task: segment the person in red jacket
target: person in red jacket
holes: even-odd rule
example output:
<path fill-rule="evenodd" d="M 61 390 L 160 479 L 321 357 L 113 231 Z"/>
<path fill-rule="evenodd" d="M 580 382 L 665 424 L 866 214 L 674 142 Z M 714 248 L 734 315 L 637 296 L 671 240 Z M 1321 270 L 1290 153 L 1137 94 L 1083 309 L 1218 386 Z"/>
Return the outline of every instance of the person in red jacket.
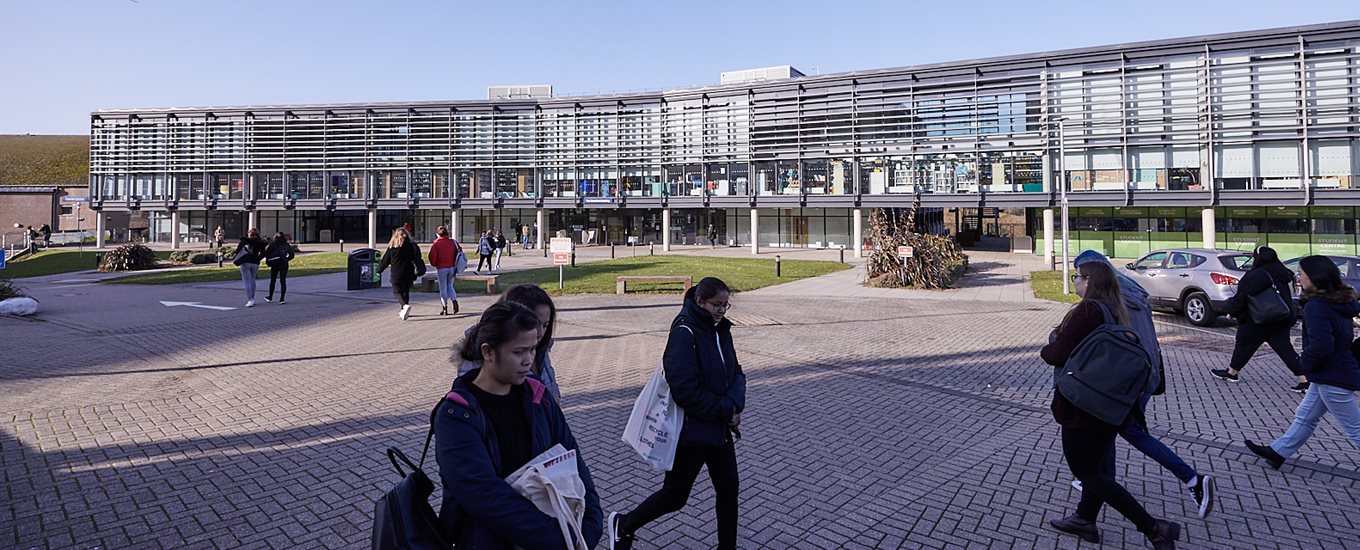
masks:
<path fill-rule="evenodd" d="M 459 308 L 454 283 L 457 272 L 458 258 L 463 252 L 457 242 L 450 238 L 448 230 L 445 226 L 439 226 L 436 231 L 437 237 L 433 243 L 428 256 L 429 264 L 436 269 L 442 308 L 439 315 L 447 315 L 451 303 L 454 315 L 459 312 Z M 462 265 L 466 265 L 465 258 Z"/>

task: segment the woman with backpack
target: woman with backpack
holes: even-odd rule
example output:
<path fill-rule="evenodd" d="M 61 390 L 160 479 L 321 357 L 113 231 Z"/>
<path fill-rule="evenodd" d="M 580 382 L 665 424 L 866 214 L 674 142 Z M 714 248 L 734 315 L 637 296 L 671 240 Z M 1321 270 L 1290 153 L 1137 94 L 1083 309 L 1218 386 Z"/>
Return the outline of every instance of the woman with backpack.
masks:
<path fill-rule="evenodd" d="M 435 421 L 437 458 L 443 489 L 440 521 L 457 548 L 502 549 L 561 549 L 573 547 L 564 537 L 556 519 L 540 511 L 531 501 L 519 494 L 505 479 L 531 460 L 557 444 L 568 450 L 577 450 L 577 471 L 586 491 L 584 516 L 579 533 L 590 548 L 602 537 L 602 510 L 589 470 L 556 399 L 529 372 L 536 356 L 540 320 L 530 309 L 515 303 L 499 302 L 487 308 L 475 328 L 463 339 L 458 356 L 463 361 L 480 361 L 480 367 L 456 378 Z"/>
<path fill-rule="evenodd" d="M 254 299 L 258 274 L 259 264 L 264 255 L 265 248 L 269 245 L 260 236 L 258 228 L 250 228 L 246 235 L 241 237 L 233 256 L 233 263 L 239 267 L 244 285 L 247 301 L 244 307 L 254 307 L 255 303 Z"/>
<path fill-rule="evenodd" d="M 1240 279 L 1236 294 L 1228 300 L 1225 311 L 1235 316 L 1239 322 L 1234 350 L 1228 368 L 1210 370 L 1214 377 L 1231 382 L 1237 382 L 1241 371 L 1263 343 L 1268 344 L 1296 377 L 1298 384 L 1289 389 L 1301 394 L 1307 391 L 1309 382 L 1301 368 L 1298 354 L 1294 350 L 1289 332 L 1297 320 L 1294 312 L 1286 319 L 1270 322 L 1263 322 L 1252 317 L 1249 306 L 1249 297 L 1266 292 L 1275 292 L 1290 306 L 1293 302 L 1290 286 L 1294 280 L 1294 273 L 1280 261 L 1275 250 L 1264 245 L 1255 248 L 1252 268 Z"/>
<path fill-rule="evenodd" d="M 266 302 L 272 302 L 276 283 L 278 283 L 280 288 L 279 305 L 286 304 L 286 284 L 289 263 L 295 256 L 291 245 L 288 241 L 285 234 L 279 231 L 274 236 L 264 252 L 265 261 L 271 271 L 271 278 L 266 298 Z"/>
<path fill-rule="evenodd" d="M 459 257 L 463 257 L 463 268 L 466 269 L 466 259 L 458 243 L 450 238 L 448 230 L 445 226 L 439 226 L 436 230 L 437 237 L 431 247 L 428 258 L 430 266 L 436 268 L 441 304 L 440 316 L 448 315 L 449 305 L 453 306 L 453 314 L 458 314 L 459 306 L 454 284 L 458 269 L 457 265 Z"/>
<path fill-rule="evenodd" d="M 393 233 L 387 249 L 380 261 L 378 268 L 379 275 L 388 268 L 392 268 L 390 279 L 394 295 L 400 304 L 399 316 L 403 321 L 409 317 L 410 307 L 410 290 L 416 278 L 424 274 L 424 263 L 420 256 L 419 248 L 403 228 L 397 228 Z"/>
<path fill-rule="evenodd" d="M 526 283 L 509 288 L 497 303 L 514 303 L 524 306 L 534 313 L 539 322 L 536 331 L 538 342 L 535 348 L 535 357 L 529 376 L 533 377 L 544 384 L 547 389 L 557 401 L 561 403 L 561 393 L 549 354 L 552 347 L 556 312 L 555 305 L 547 292 L 537 285 Z M 481 364 L 479 360 L 462 360 L 458 370 L 460 375 L 479 368 Z M 466 331 L 465 336 L 476 330 L 475 324 Z"/>
<path fill-rule="evenodd" d="M 1324 414 L 1330 412 L 1356 447 L 1360 450 L 1360 408 L 1353 393 L 1360 390 L 1360 368 L 1353 350 L 1355 332 L 1352 319 L 1360 314 L 1360 306 L 1355 289 L 1343 283 L 1338 267 L 1326 256 L 1313 255 L 1300 260 L 1300 282 L 1303 289 L 1303 351 L 1301 359 L 1302 368 L 1312 382 L 1296 411 L 1296 418 L 1284 434 L 1269 445 L 1261 445 L 1248 440 L 1244 443 L 1254 453 L 1268 461 L 1276 470 L 1309 439 Z"/>
<path fill-rule="evenodd" d="M 637 530 L 663 515 L 677 511 L 684 507 L 700 469 L 706 465 L 715 491 L 719 549 L 736 549 L 738 514 L 738 477 L 734 440 L 740 438 L 739 428 L 745 404 L 746 378 L 737 359 L 731 333 L 732 322 L 724 317 L 730 308 L 730 290 L 721 279 L 706 277 L 686 292 L 681 311 L 672 322 L 662 362 L 671 398 L 685 413 L 672 469 L 665 474 L 662 488 L 629 513 L 611 513 L 606 524 L 612 550 L 631 549 Z"/>
<path fill-rule="evenodd" d="M 1120 425 L 1110 424 L 1075 406 L 1061 392 L 1055 391 L 1051 406 L 1054 418 L 1061 427 L 1061 441 L 1064 456 L 1072 473 L 1082 484 L 1081 499 L 1074 515 L 1048 523 L 1057 530 L 1077 536 L 1088 542 L 1099 543 L 1101 536 L 1096 524 L 1101 506 L 1108 504 L 1133 523 L 1158 550 L 1174 549 L 1181 528 L 1180 524 L 1152 517 L 1114 477 L 1113 446 L 1121 425 L 1142 421 L 1143 410 L 1136 404 Z M 1070 310 L 1041 352 L 1044 361 L 1056 367 L 1063 367 L 1082 341 L 1106 322 L 1106 311 L 1116 324 L 1128 326 L 1129 313 L 1124 306 L 1114 269 L 1103 262 L 1089 262 L 1079 265 L 1073 275 L 1076 291 L 1083 300 Z"/>

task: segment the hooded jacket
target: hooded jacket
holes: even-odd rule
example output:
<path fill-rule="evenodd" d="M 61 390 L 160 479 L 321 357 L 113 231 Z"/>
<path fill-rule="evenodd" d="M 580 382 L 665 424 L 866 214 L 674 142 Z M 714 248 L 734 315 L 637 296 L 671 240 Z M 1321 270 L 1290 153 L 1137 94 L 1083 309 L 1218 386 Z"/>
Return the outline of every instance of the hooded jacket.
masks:
<path fill-rule="evenodd" d="M 468 387 L 480 371 L 475 370 L 456 379 L 435 418 L 436 454 L 443 491 L 440 520 L 446 534 L 457 548 L 508 550 L 516 547 L 530 549 L 568 549 L 556 520 L 538 510 L 532 502 L 517 493 L 495 470 L 500 458 L 498 441 L 493 429 Z M 582 535 L 592 548 L 603 536 L 603 512 L 589 470 L 560 408 L 543 385 L 533 378 L 527 378 L 524 404 L 531 431 L 532 452 L 535 457 L 558 443 L 568 450 L 577 450 L 578 473 L 586 489 L 586 508 L 582 524 Z"/>
<path fill-rule="evenodd" d="M 1303 307 L 1303 348 L 1300 358 L 1300 366 L 1310 382 L 1339 387 L 1352 391 L 1360 391 L 1360 366 L 1351 351 L 1352 342 L 1355 337 L 1352 319 L 1360 314 L 1360 303 L 1355 290 L 1345 286 L 1342 290 L 1306 298 Z"/>
<path fill-rule="evenodd" d="M 1149 293 L 1138 283 L 1111 264 L 1106 256 L 1093 250 L 1085 250 L 1074 259 L 1074 267 L 1093 261 L 1098 261 L 1110 266 L 1114 272 L 1119 286 L 1121 299 L 1129 315 L 1129 325 L 1139 337 L 1139 342 L 1148 354 L 1152 368 L 1152 378 L 1149 383 L 1149 388 L 1164 388 L 1164 372 L 1161 353 L 1152 316 L 1152 309 L 1148 301 Z"/>
<path fill-rule="evenodd" d="M 1235 295 L 1228 299 L 1225 309 L 1226 312 L 1233 315 L 1242 324 L 1257 324 L 1255 320 L 1250 317 L 1248 306 L 1248 298 L 1270 288 L 1285 289 L 1281 296 L 1288 304 L 1293 301 L 1288 289 L 1294 280 L 1295 274 L 1280 262 L 1276 261 L 1261 265 L 1255 266 L 1240 279 Z M 1276 323 L 1282 325 L 1292 326 L 1296 320 L 1290 320 Z"/>
<path fill-rule="evenodd" d="M 734 414 L 744 410 L 746 378 L 737 359 L 731 335 L 731 322 L 725 318 L 716 324 L 710 314 L 698 306 L 694 297 L 696 289 L 692 288 L 686 293 L 681 311 L 673 320 L 663 358 L 664 373 L 674 401 L 686 413 L 679 439 L 679 445 L 722 445 L 730 442 L 729 424 Z"/>

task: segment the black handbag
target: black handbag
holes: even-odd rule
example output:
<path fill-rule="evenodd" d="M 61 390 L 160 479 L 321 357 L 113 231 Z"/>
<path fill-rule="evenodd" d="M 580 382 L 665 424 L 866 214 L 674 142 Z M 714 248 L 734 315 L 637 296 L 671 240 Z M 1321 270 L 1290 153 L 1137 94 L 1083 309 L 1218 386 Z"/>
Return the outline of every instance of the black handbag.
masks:
<path fill-rule="evenodd" d="M 1270 324 L 1294 320 L 1294 310 L 1289 305 L 1280 291 L 1276 282 L 1272 276 L 1272 286 L 1254 295 L 1248 296 L 1248 314 L 1253 321 L 1258 324 Z"/>
<path fill-rule="evenodd" d="M 434 434 L 434 419 L 440 407 L 436 406 L 431 415 L 431 422 L 422 453 L 420 463 L 414 463 L 395 447 L 389 447 L 386 453 L 395 470 L 403 479 L 375 502 L 372 544 L 373 550 L 449 550 L 452 545 L 429 501 L 434 485 L 422 469 L 423 462 Z M 402 469 L 403 463 L 410 469 L 409 473 Z"/>

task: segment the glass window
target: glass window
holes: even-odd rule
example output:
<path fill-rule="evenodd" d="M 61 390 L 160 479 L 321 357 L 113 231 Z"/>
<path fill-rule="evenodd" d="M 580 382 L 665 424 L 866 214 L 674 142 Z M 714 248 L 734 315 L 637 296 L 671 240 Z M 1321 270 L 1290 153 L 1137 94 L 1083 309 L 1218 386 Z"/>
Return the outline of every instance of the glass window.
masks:
<path fill-rule="evenodd" d="M 1157 252 L 1144 257 L 1135 263 L 1135 269 L 1148 269 L 1161 267 L 1168 254 L 1165 252 Z"/>
<path fill-rule="evenodd" d="M 1167 266 L 1174 269 L 1179 268 L 1190 268 L 1198 266 L 1206 261 L 1205 257 L 1183 252 L 1176 252 L 1171 254 Z"/>

